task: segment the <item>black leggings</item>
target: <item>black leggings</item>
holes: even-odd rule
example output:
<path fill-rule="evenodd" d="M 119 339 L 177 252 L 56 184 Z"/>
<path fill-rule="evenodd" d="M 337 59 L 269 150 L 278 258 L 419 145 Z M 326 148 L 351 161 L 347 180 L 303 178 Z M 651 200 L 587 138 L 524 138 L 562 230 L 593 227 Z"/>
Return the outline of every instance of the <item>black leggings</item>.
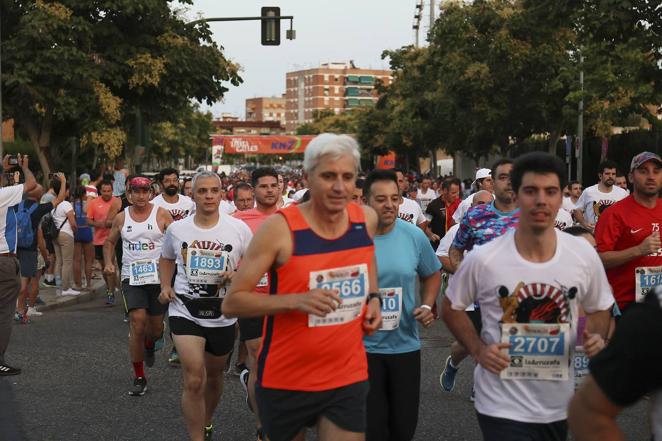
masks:
<path fill-rule="evenodd" d="M 399 354 L 367 354 L 368 361 L 370 389 L 367 400 L 367 422 L 366 441 L 410 441 L 414 436 L 417 424 L 418 417 L 420 390 L 420 351 Z"/>

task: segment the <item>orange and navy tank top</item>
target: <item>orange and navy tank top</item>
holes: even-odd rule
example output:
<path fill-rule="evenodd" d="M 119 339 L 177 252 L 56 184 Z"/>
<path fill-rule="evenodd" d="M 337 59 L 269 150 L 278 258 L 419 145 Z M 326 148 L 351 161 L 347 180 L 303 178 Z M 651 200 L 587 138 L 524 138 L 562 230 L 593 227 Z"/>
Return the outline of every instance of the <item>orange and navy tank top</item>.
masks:
<path fill-rule="evenodd" d="M 258 383 L 265 388 L 305 391 L 320 391 L 334 389 L 368 379 L 367 361 L 363 340 L 362 320 L 366 310 L 364 306 L 359 316 L 344 324 L 310 327 L 308 314 L 298 311 L 289 312 L 265 317 L 262 343 L 258 358 Z M 288 223 L 293 243 L 292 257 L 280 267 L 270 271 L 270 295 L 284 295 L 309 292 L 310 273 L 364 265 L 371 268 L 374 252 L 374 244 L 367 231 L 363 209 L 352 202 L 347 207 L 349 226 L 343 235 L 333 240 L 324 239 L 316 234 L 307 223 L 298 206 L 293 205 L 278 211 Z M 364 289 L 369 289 L 366 282 Z"/>

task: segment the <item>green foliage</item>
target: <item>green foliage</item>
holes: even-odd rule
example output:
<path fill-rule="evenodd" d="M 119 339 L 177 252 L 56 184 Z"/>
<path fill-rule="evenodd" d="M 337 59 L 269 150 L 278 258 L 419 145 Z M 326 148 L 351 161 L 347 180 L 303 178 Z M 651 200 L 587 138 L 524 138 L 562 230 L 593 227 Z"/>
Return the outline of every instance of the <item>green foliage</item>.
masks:
<path fill-rule="evenodd" d="M 356 129 L 356 114 L 361 109 L 356 109 L 348 112 L 337 114 L 332 110 L 325 109 L 316 111 L 313 113 L 313 122 L 304 124 L 298 127 L 296 131 L 296 135 L 313 135 L 321 133 L 327 133 L 350 134 L 355 133 Z"/>
<path fill-rule="evenodd" d="M 151 144 L 150 155 L 159 158 L 178 158 L 189 154 L 195 161 L 205 162 L 209 155 L 209 134 L 213 132 L 212 115 L 208 112 L 204 113 L 200 111 L 197 105 L 189 105 L 169 120 L 153 124 L 151 128 Z"/>

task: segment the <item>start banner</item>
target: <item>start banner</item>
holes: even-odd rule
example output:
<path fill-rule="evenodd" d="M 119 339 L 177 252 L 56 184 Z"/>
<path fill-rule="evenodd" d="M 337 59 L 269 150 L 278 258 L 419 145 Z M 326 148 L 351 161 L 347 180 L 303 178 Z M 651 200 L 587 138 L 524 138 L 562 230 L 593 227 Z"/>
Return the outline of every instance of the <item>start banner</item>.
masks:
<path fill-rule="evenodd" d="M 308 143 L 316 136 L 312 135 L 293 136 L 283 135 L 267 135 L 263 136 L 257 135 L 212 135 L 212 146 L 223 146 L 223 154 L 245 154 L 249 155 L 264 154 L 284 155 L 304 152 Z"/>

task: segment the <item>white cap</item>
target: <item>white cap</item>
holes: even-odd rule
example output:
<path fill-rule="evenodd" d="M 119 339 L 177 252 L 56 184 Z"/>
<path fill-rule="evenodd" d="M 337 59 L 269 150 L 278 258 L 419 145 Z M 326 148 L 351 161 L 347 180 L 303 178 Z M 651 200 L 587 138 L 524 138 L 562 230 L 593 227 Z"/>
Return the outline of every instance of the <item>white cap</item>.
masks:
<path fill-rule="evenodd" d="M 473 183 L 475 186 L 476 182 L 480 179 L 483 179 L 491 176 L 491 170 L 486 168 L 482 168 L 476 171 L 475 179 Z"/>

